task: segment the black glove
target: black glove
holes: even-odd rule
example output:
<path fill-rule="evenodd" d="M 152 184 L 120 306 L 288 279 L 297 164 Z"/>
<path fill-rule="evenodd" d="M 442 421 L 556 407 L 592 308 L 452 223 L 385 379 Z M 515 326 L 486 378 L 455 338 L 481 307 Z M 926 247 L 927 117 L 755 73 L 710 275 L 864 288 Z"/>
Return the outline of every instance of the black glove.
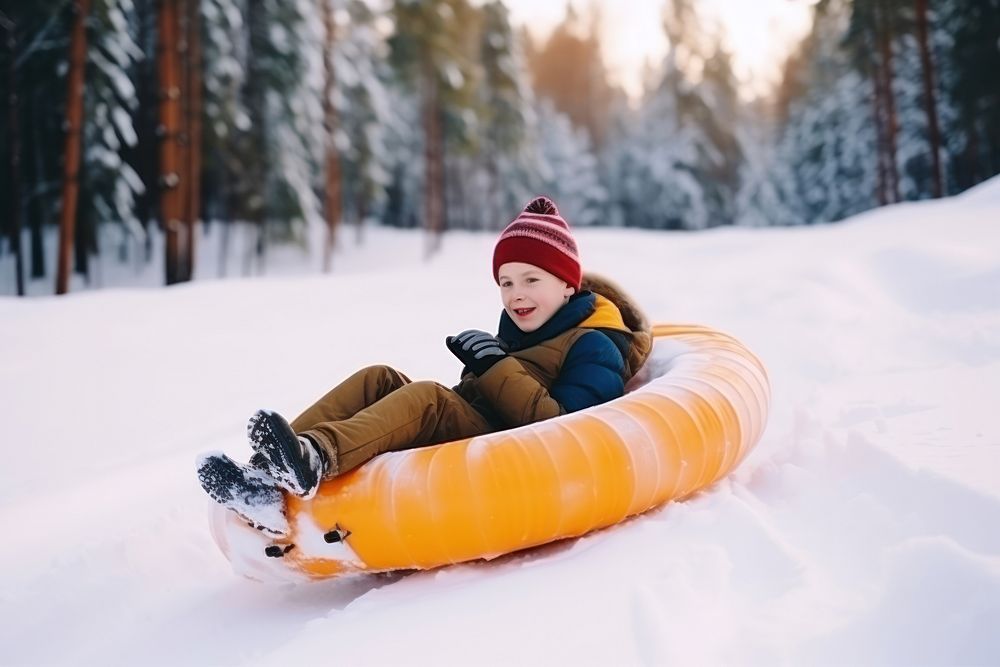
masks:
<path fill-rule="evenodd" d="M 471 371 L 479 377 L 507 355 L 504 344 L 500 340 L 488 333 L 477 330 L 467 330 L 455 336 L 446 337 L 446 344 L 450 351 Z"/>

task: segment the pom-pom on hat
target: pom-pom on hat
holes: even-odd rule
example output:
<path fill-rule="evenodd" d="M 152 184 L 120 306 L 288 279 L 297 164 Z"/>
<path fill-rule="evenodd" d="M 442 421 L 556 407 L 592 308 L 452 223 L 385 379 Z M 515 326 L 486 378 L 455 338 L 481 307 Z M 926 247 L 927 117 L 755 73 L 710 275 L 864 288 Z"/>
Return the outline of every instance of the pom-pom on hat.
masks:
<path fill-rule="evenodd" d="M 551 273 L 579 291 L 582 277 L 577 246 L 567 223 L 560 215 L 554 202 L 547 197 L 539 196 L 532 200 L 518 216 L 501 234 L 494 249 L 493 262 L 493 278 L 499 283 L 498 273 L 501 266 L 509 262 L 521 262 L 531 264 Z"/>

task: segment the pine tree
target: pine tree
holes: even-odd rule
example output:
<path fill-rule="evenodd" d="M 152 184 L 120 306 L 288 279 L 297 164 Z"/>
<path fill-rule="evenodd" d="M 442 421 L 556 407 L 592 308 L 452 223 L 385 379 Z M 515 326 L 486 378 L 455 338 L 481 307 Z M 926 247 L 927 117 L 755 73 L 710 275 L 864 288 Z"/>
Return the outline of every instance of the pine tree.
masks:
<path fill-rule="evenodd" d="M 630 136 L 625 140 L 622 171 L 626 176 L 624 191 L 626 224 L 659 229 L 703 228 L 710 224 L 704 190 L 697 176 L 697 126 L 682 118 L 681 101 L 689 86 L 676 61 L 677 51 L 672 48 L 665 58 L 661 79 L 654 89 L 647 92 Z"/>
<path fill-rule="evenodd" d="M 940 151 L 935 140 L 937 130 L 935 93 L 927 78 L 931 74 L 929 52 L 924 52 L 919 11 L 921 3 L 907 0 L 852 0 L 851 19 L 844 43 L 853 56 L 853 62 L 858 72 L 871 83 L 875 95 L 874 100 L 879 162 L 879 197 L 881 203 L 926 198 L 939 190 Z"/>
<path fill-rule="evenodd" d="M 12 17 L 0 10 L 0 29 L 3 35 L 3 46 L 6 66 L 0 76 L 6 82 L 7 98 L 5 124 L 7 132 L 5 149 L 10 159 L 0 166 L 0 177 L 7 186 L 9 210 L 4 212 L 8 217 L 10 229 L 4 229 L 4 225 L 0 223 L 0 241 L 5 235 L 9 237 L 12 250 L 15 255 L 16 287 L 18 297 L 24 295 L 23 256 L 21 242 L 22 216 L 21 205 L 21 160 L 20 107 L 17 91 L 18 87 L 16 62 L 18 54 L 16 15 Z M 3 174 L 6 166 L 7 173 Z"/>
<path fill-rule="evenodd" d="M 160 138 L 159 152 L 160 222 L 165 238 L 165 281 L 168 286 L 184 279 L 181 252 L 182 235 L 185 231 L 183 224 L 184 189 L 188 184 L 184 178 L 181 151 L 182 118 L 181 99 L 181 26 L 179 0 L 158 0 L 157 11 L 157 62 L 159 94 L 159 119 L 158 134 Z"/>
<path fill-rule="evenodd" d="M 884 181 L 876 187 L 879 149 L 885 146 L 878 141 L 872 95 L 872 86 L 852 64 L 842 44 L 849 25 L 851 7 L 839 2 L 824 2 L 816 7 L 812 29 L 786 73 L 785 91 L 795 91 L 786 101 L 787 106 L 781 115 L 785 117 L 771 173 L 771 179 L 779 200 L 785 202 L 788 219 L 801 224 L 834 221 L 878 205 L 879 192 L 884 197 Z"/>
<path fill-rule="evenodd" d="M 608 196 L 599 179 L 597 159 L 592 149 L 589 135 L 585 129 L 576 127 L 568 116 L 556 110 L 551 101 L 540 99 L 537 114 L 536 142 L 540 152 L 540 171 L 537 190 L 550 196 L 556 201 L 562 215 L 574 226 L 594 225 L 603 222 L 603 212 Z"/>
<path fill-rule="evenodd" d="M 906 201 L 932 197 L 935 191 L 934 158 L 926 99 L 927 90 L 925 84 L 919 44 L 910 6 L 902 7 L 898 24 L 899 32 L 893 43 L 896 78 L 893 85 L 897 106 L 897 148 L 896 159 L 898 166 L 900 199 Z"/>
<path fill-rule="evenodd" d="M 942 147 L 938 109 L 937 77 L 931 50 L 930 40 L 928 0 L 915 0 L 915 24 L 920 54 L 924 104 L 928 131 L 927 135 L 931 159 L 933 197 L 940 198 L 944 193 L 944 178 L 941 160 Z"/>
<path fill-rule="evenodd" d="M 143 56 L 134 39 L 134 8 L 130 0 L 97 0 L 71 4 L 74 14 L 66 83 L 66 140 L 64 146 L 64 166 L 62 207 L 60 215 L 60 249 L 55 292 L 64 294 L 69 288 L 70 260 L 75 255 L 75 269 L 89 278 L 89 256 L 98 251 L 98 232 L 101 224 L 110 222 L 124 225 L 125 236 L 143 233 L 134 212 L 135 197 L 146 188 L 133 168 L 125 159 L 127 149 L 137 143 L 131 113 L 135 106 L 135 90 L 132 81 L 136 62 Z"/>
<path fill-rule="evenodd" d="M 482 211 L 473 202 L 479 151 L 482 147 L 483 117 L 477 93 L 482 87 L 483 70 L 480 60 L 480 43 L 483 30 L 483 12 L 464 0 L 454 7 L 455 22 L 460 27 L 454 49 L 457 67 L 450 68 L 449 77 L 455 81 L 462 80 L 462 86 L 452 88 L 449 102 L 442 110 L 442 135 L 445 198 L 444 229 L 470 228 Z"/>
<path fill-rule="evenodd" d="M 718 42 L 713 51 L 704 61 L 700 84 L 684 89 L 679 99 L 681 123 L 694 125 L 693 141 L 697 157 L 688 166 L 694 173 L 702 189 L 709 226 L 733 223 L 736 218 L 735 203 L 741 184 L 741 173 L 745 157 L 737 132 L 740 123 L 735 78 L 732 71 L 731 57 Z"/>
<path fill-rule="evenodd" d="M 127 236 L 141 238 L 145 234 L 135 212 L 137 197 L 147 189 L 135 169 L 125 158 L 129 148 L 136 146 L 137 135 L 133 122 L 137 101 L 134 79 L 143 54 L 136 41 L 138 24 L 135 7 L 130 0 L 95 0 L 91 15 L 89 28 L 93 36 L 88 53 L 86 113 L 84 127 L 83 179 L 82 186 L 88 204 L 81 209 L 81 215 L 90 220 L 91 242 L 96 241 L 97 224 L 112 222 L 123 225 Z"/>
<path fill-rule="evenodd" d="M 257 233 L 253 253 L 244 256 L 243 273 L 262 269 L 270 240 L 304 243 L 306 225 L 322 221 L 319 197 L 325 143 L 323 121 L 323 24 L 319 6 L 310 0 L 246 2 L 242 0 L 202 0 L 205 30 L 205 179 L 215 192 L 205 204 L 213 216 L 250 222 Z M 228 249 L 228 224 L 221 243 L 224 257 Z"/>
<path fill-rule="evenodd" d="M 447 181 L 445 168 L 446 124 L 450 124 L 450 135 L 462 136 L 470 129 L 465 123 L 474 85 L 472 64 L 470 60 L 469 37 L 475 30 L 469 30 L 468 20 L 474 16 L 466 0 L 430 0 L 423 2 L 408 0 L 394 0 L 392 7 L 394 32 L 390 40 L 393 63 L 401 78 L 420 100 L 420 113 L 423 132 L 424 166 L 424 225 L 429 233 L 428 252 L 433 252 L 440 244 L 440 236 L 445 227 L 445 204 Z"/>
<path fill-rule="evenodd" d="M 386 127 L 386 152 L 393 157 L 389 163 L 389 181 L 386 188 L 386 203 L 384 216 L 386 223 L 394 227 L 407 228 L 426 227 L 424 212 L 427 199 L 425 171 L 426 154 L 423 148 L 424 141 L 423 132 L 413 130 L 421 127 L 421 104 L 416 92 L 401 86 L 392 86 L 388 90 L 393 122 Z"/>
<path fill-rule="evenodd" d="M 652 89 L 647 91 L 630 132 L 624 132 L 615 158 L 621 177 L 622 194 L 617 198 L 624 224 L 663 228 L 698 229 L 723 224 L 732 224 L 737 219 L 736 204 L 744 168 L 744 154 L 737 131 L 739 123 L 737 98 L 730 60 L 717 37 L 700 31 L 695 6 L 690 0 L 672 0 L 664 17 L 664 28 L 671 46 Z"/>
<path fill-rule="evenodd" d="M 310 0 L 266 0 L 247 3 L 244 18 L 248 35 L 246 74 L 241 93 L 248 124 L 238 137 L 243 168 L 236 178 L 237 212 L 256 225 L 258 232 L 256 251 L 258 267 L 263 266 L 267 243 L 271 240 L 301 241 L 305 223 L 321 221 L 319 202 L 315 192 L 315 175 L 321 173 L 322 149 L 324 145 L 321 102 L 322 76 L 318 58 L 308 59 L 308 54 L 319 54 L 323 39 L 321 22 Z"/>
<path fill-rule="evenodd" d="M 501 225 L 516 212 L 532 195 L 533 181 L 538 168 L 536 156 L 528 139 L 535 121 L 533 102 L 522 51 L 511 27 L 508 11 L 502 2 L 495 0 L 483 6 L 484 20 L 480 43 L 480 57 L 484 74 L 480 100 L 482 135 L 480 154 L 484 166 L 481 171 L 481 189 L 475 199 L 487 204 L 479 209 L 481 217 L 478 227 Z"/>
<path fill-rule="evenodd" d="M 9 7 L 7 14 L 14 26 L 16 45 L 16 60 L 10 60 L 11 54 L 0 49 L 0 67 L 8 74 L 13 64 L 15 82 L 11 91 L 17 95 L 18 116 L 14 121 L 22 140 L 19 162 L 21 179 L 20 210 L 29 234 L 28 273 L 33 280 L 47 276 L 44 230 L 57 223 L 62 205 L 61 191 L 65 183 L 62 161 L 65 144 L 67 73 L 67 56 L 70 40 L 70 18 L 66 3 L 59 0 L 42 0 L 34 3 L 15 3 Z M 8 202 L 14 198 L 10 177 L 0 178 L 0 201 Z M 8 134 L 0 131 L 0 154 L 7 156 L 13 152 L 7 148 Z M 0 160 L 0 171 L 10 164 L 5 160 Z M 0 114 L 7 113 L 8 105 L 0 105 Z M 8 128 L 12 123 L 5 118 L 3 125 Z"/>
<path fill-rule="evenodd" d="M 204 30 L 204 105 L 203 103 L 206 183 L 208 188 L 205 205 L 210 212 L 209 218 L 231 220 L 241 212 L 240 195 L 250 187 L 246 185 L 245 164 L 251 157 L 246 150 L 245 138 L 251 126 L 251 120 L 241 93 L 247 80 L 248 50 L 243 3 L 239 0 L 202 0 L 201 5 Z M 227 223 L 222 251 L 227 253 L 228 229 Z M 224 270 L 224 261 L 219 268 Z"/>
<path fill-rule="evenodd" d="M 900 32 L 900 0 L 852 0 L 850 8 L 850 22 L 843 42 L 853 57 L 852 62 L 859 73 L 870 83 L 872 88 L 873 114 L 876 124 L 878 168 L 878 198 L 880 204 L 894 203 L 901 199 L 898 146 L 900 121 L 897 110 L 900 106 L 896 87 L 900 80 L 897 76 L 896 41 Z"/>
<path fill-rule="evenodd" d="M 338 73 L 334 102 L 341 119 L 340 130 L 335 138 L 342 160 L 347 208 L 352 212 L 359 242 L 365 218 L 384 209 L 393 160 L 388 147 L 390 133 L 401 129 L 398 124 L 397 103 L 387 85 L 388 71 L 384 42 L 375 25 L 378 16 L 364 0 L 349 0 L 339 14 L 346 15 L 338 24 L 347 23 L 334 53 L 334 67 Z"/>
<path fill-rule="evenodd" d="M 794 225 L 802 222 L 796 209 L 799 203 L 789 186 L 795 182 L 795 174 L 778 150 L 778 121 L 768 101 L 758 99 L 752 105 L 751 113 L 746 115 L 741 126 L 740 143 L 744 150 L 744 160 L 741 176 L 741 186 L 736 201 L 737 225 L 754 227 Z"/>
<path fill-rule="evenodd" d="M 324 43 L 322 51 L 324 78 L 322 100 L 324 135 L 324 169 L 325 181 L 324 214 L 327 226 L 327 235 L 324 246 L 323 261 L 323 270 L 328 273 L 332 266 L 332 257 L 336 239 L 336 233 L 342 216 L 343 202 L 342 171 L 339 147 L 336 142 L 340 124 L 340 115 L 335 105 L 334 92 L 338 75 L 334 60 L 334 49 L 339 39 L 334 12 L 331 0 L 319 0 L 324 32 Z"/>
<path fill-rule="evenodd" d="M 555 108 L 569 117 L 574 124 L 587 130 L 593 145 L 599 149 L 603 148 L 611 117 L 614 95 L 609 83 L 601 51 L 602 47 L 598 33 L 601 17 L 596 5 L 592 5 L 591 14 L 586 20 L 578 14 L 573 4 L 569 4 L 564 18 L 541 47 L 529 49 L 529 65 L 532 72 L 535 90 L 553 103 Z"/>
<path fill-rule="evenodd" d="M 69 285 L 70 263 L 76 229 L 79 192 L 79 175 L 84 96 L 84 77 L 87 49 L 86 19 L 90 11 L 90 0 L 79 0 L 71 5 L 73 13 L 73 23 L 70 47 L 67 83 L 66 137 L 63 164 L 64 169 L 62 203 L 60 214 L 59 257 L 57 267 L 56 294 L 68 293 Z"/>
<path fill-rule="evenodd" d="M 946 168 L 949 192 L 958 192 L 1000 172 L 1000 89 L 996 82 L 996 73 L 1000 68 L 1000 0 L 942 0 L 935 3 L 931 31 L 932 48 L 939 64 L 941 99 L 940 105 L 942 130 L 948 161 Z"/>
<path fill-rule="evenodd" d="M 158 12 L 155 0 L 136 0 L 136 42 L 143 55 L 136 68 L 134 77 L 137 102 L 133 111 L 133 124 L 136 130 L 137 140 L 131 150 L 126 152 L 127 160 L 135 169 L 145 187 L 143 193 L 136 198 L 135 213 L 143 230 L 142 240 L 143 258 L 147 262 L 152 259 L 153 236 L 150 232 L 150 224 L 159 217 L 159 193 L 158 180 L 159 174 L 157 129 L 159 125 L 157 35 Z"/>
<path fill-rule="evenodd" d="M 184 249 L 184 280 L 192 280 L 195 261 L 195 241 L 201 218 L 201 189 L 203 177 L 202 160 L 203 134 L 203 67 L 201 0 L 185 0 L 185 6 L 183 26 L 186 45 L 183 62 L 183 74 L 185 126 L 185 150 L 183 156 L 188 185 L 184 203 L 184 220 L 187 231 L 186 245 Z"/>

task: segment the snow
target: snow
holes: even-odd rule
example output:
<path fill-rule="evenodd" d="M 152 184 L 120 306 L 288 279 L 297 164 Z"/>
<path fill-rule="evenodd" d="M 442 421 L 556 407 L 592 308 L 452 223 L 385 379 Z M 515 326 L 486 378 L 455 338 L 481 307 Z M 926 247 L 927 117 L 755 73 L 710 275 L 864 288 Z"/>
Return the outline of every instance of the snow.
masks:
<path fill-rule="evenodd" d="M 893 206 L 835 225 L 778 229 L 717 229 L 696 234 L 581 228 L 577 237 L 588 268 L 615 276 L 658 322 L 702 322 L 736 335 L 764 360 L 773 386 L 771 420 L 760 444 L 733 474 L 705 491 L 598 533 L 495 559 L 435 570 L 304 584 L 259 584 L 235 576 L 211 539 L 206 500 L 193 473 L 198 453 L 217 449 L 245 461 L 244 420 L 264 406 L 292 416 L 362 364 L 389 363 L 415 377 L 452 382 L 460 369 L 442 340 L 463 328 L 494 328 L 500 305 L 488 269 L 494 234 L 449 233 L 440 256 L 425 264 L 418 234 L 369 228 L 364 246 L 342 245 L 331 276 L 313 275 L 319 256 L 272 253 L 268 277 L 199 281 L 165 289 L 113 288 L 61 297 L 0 298 L 0 392 L 5 420 L 0 516 L 6 539 L 0 554 L 0 643 L 9 664 L 303 664 L 298 659 L 346 664 L 997 664 L 1000 653 L 1000 435 L 995 406 L 1000 379 L 1000 178 L 955 199 Z"/>

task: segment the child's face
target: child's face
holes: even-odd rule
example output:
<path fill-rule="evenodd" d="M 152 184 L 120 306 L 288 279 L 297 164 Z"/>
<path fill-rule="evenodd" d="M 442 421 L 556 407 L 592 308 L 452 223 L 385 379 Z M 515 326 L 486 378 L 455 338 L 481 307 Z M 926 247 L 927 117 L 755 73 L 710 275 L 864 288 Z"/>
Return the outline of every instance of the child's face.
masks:
<path fill-rule="evenodd" d="M 552 274 L 534 265 L 518 262 L 509 262 L 500 266 L 498 276 L 502 300 L 505 310 L 521 331 L 528 333 L 536 330 L 551 318 L 568 300 L 576 289 Z"/>

